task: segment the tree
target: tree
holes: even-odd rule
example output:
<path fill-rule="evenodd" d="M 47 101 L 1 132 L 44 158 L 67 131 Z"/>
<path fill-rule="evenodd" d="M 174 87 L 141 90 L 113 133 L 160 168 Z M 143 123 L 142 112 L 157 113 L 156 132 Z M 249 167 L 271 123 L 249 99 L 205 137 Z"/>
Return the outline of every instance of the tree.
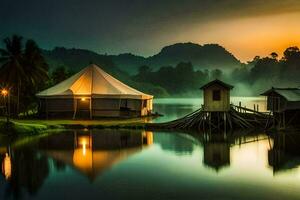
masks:
<path fill-rule="evenodd" d="M 10 38 L 5 38 L 3 41 L 5 48 L 0 49 L 0 64 L 2 64 L 0 68 L 0 81 L 4 83 L 10 88 L 10 92 L 11 96 L 16 96 L 16 99 L 13 99 L 14 104 L 16 105 L 14 111 L 16 117 L 20 112 L 20 99 L 22 96 L 22 101 L 23 111 L 27 109 L 32 102 L 35 97 L 35 93 L 40 89 L 42 89 L 49 78 L 48 75 L 48 66 L 39 48 L 36 43 L 32 40 L 28 40 L 25 45 L 25 48 L 23 48 L 23 40 L 21 36 L 14 35 Z"/>
<path fill-rule="evenodd" d="M 219 69 L 215 69 L 211 71 L 211 79 L 221 79 L 223 74 L 223 72 Z"/>
<path fill-rule="evenodd" d="M 67 79 L 70 75 L 70 74 L 66 69 L 64 66 L 60 66 L 56 68 L 52 73 L 52 81 L 54 85 L 59 83 Z"/>
<path fill-rule="evenodd" d="M 275 59 L 267 57 L 263 58 L 260 58 L 262 59 L 258 60 L 254 67 L 250 70 L 250 79 L 252 83 L 260 79 L 263 80 L 271 80 L 273 84 L 274 83 L 277 81 L 279 74 L 279 70 L 280 70 L 279 66 L 279 62 Z"/>
<path fill-rule="evenodd" d="M 6 38 L 3 40 L 4 46 L 5 44 L 5 49 L 0 49 L 0 62 L 4 64 L 2 66 L 0 69 L 0 80 L 4 82 L 8 86 L 14 90 L 17 94 L 17 106 L 16 110 L 18 114 L 19 113 L 20 103 L 20 88 L 23 80 L 25 76 L 25 72 L 23 66 L 23 58 L 22 37 L 20 36 L 14 35 L 10 38 Z"/>
<path fill-rule="evenodd" d="M 39 48 L 36 43 L 32 40 L 28 40 L 26 43 L 25 47 L 24 58 L 24 63 L 23 68 L 24 66 L 24 71 L 26 72 L 27 76 L 26 76 L 28 80 L 27 81 L 34 87 L 39 86 L 37 87 L 42 86 L 39 84 L 45 84 L 45 82 L 49 80 L 48 71 L 48 65 L 45 60 Z"/>
<path fill-rule="evenodd" d="M 284 52 L 284 56 L 283 59 L 286 60 L 292 61 L 297 60 L 299 60 L 300 56 L 300 52 L 298 47 L 291 47 L 287 48 Z"/>
<path fill-rule="evenodd" d="M 289 83 L 289 85 L 293 85 L 297 87 L 300 83 L 299 77 L 300 75 L 300 51 L 298 47 L 290 47 L 286 49 L 283 54 L 283 57 L 280 62 L 281 66 L 281 72 L 280 74 L 282 79 L 287 80 L 285 81 Z M 293 82 L 290 81 L 293 80 Z"/>
<path fill-rule="evenodd" d="M 272 58 L 277 60 L 278 56 L 279 55 L 275 52 L 273 52 L 270 54 L 271 58 Z"/>
<path fill-rule="evenodd" d="M 152 71 L 152 70 L 149 66 L 145 65 L 143 65 L 138 68 L 138 73 L 141 74 L 146 74 Z"/>
<path fill-rule="evenodd" d="M 37 45 L 34 40 L 28 40 L 26 43 L 23 58 L 23 65 L 22 65 L 26 74 L 25 78 L 24 78 L 21 90 L 22 91 L 22 95 L 23 111 L 28 111 L 29 109 L 33 109 L 35 105 L 33 104 L 36 100 L 36 98 L 35 94 L 42 89 L 44 89 L 48 80 L 49 80 L 48 71 L 48 65 L 42 55 L 41 51 Z M 27 89 L 30 88 L 30 90 Z"/>

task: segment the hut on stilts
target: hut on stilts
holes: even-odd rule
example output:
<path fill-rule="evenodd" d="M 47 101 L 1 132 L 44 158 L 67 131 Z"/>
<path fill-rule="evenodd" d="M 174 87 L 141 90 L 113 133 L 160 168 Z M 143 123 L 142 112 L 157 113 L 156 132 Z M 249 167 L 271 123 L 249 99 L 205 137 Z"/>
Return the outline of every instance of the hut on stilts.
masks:
<path fill-rule="evenodd" d="M 214 131 L 240 129 L 247 129 L 260 127 L 264 127 L 268 119 L 268 115 L 260 112 L 239 106 L 233 105 L 230 102 L 230 92 L 234 87 L 217 79 L 202 86 L 201 88 L 203 91 L 204 105 L 201 106 L 201 108 L 190 114 L 182 118 L 172 121 L 155 125 L 159 127 L 165 129 L 182 129 L 189 130 L 210 131 Z"/>
<path fill-rule="evenodd" d="M 275 88 L 273 87 L 262 94 L 260 94 L 267 97 L 267 109 L 271 111 L 273 114 L 272 120 L 268 122 L 271 123 L 276 127 L 280 129 L 290 128 L 294 128 L 299 127 L 300 121 L 300 89 L 298 88 Z"/>

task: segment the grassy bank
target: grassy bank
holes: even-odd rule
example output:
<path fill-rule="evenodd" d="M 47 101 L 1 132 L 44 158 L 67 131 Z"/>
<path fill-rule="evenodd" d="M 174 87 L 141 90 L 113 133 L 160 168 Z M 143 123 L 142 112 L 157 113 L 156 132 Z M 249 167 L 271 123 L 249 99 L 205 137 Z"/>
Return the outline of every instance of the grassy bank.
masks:
<path fill-rule="evenodd" d="M 51 120 L 29 119 L 11 120 L 11 124 L 6 124 L 5 119 L 0 119 L 0 133 L 5 134 L 7 133 L 12 134 L 35 134 L 48 129 L 68 129 L 99 128 L 144 128 L 149 119 L 145 118 L 125 119 L 119 119 L 110 119 L 88 120 L 66 120 L 68 119 L 60 120 Z"/>
<path fill-rule="evenodd" d="M 16 134 L 20 135 L 27 134 L 37 134 L 42 131 L 47 129 L 48 127 L 44 125 L 36 123 L 25 123 L 14 121 L 10 121 L 8 124 L 5 120 L 1 120 L 0 118 L 0 133 L 6 135 Z"/>

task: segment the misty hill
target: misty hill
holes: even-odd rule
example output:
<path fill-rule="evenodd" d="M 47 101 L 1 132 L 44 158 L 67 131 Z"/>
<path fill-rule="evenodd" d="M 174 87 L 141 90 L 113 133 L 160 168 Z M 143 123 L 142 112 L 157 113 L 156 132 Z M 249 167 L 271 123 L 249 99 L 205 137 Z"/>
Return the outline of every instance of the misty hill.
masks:
<path fill-rule="evenodd" d="M 217 44 L 208 44 L 202 45 L 191 43 L 179 43 L 164 47 L 158 54 L 157 54 L 147 58 L 131 54 L 123 54 L 111 56 L 110 57 L 115 64 L 123 70 L 131 74 L 136 74 L 139 67 L 143 65 L 147 65 L 156 70 L 163 66 L 174 66 L 181 62 L 190 62 L 194 64 L 195 69 L 214 69 L 218 68 L 224 70 L 229 69 L 233 69 L 237 67 L 241 64 L 239 60 L 234 57 L 231 53 L 221 46 Z"/>
<path fill-rule="evenodd" d="M 44 54 L 51 66 L 68 66 L 73 71 L 77 71 L 91 62 L 93 62 L 101 66 L 106 70 L 115 74 L 119 69 L 130 74 L 136 74 L 140 66 L 147 65 L 156 70 L 163 66 L 174 66 L 181 62 L 191 62 L 195 69 L 214 69 L 218 68 L 224 70 L 229 69 L 233 69 L 240 66 L 240 61 L 236 59 L 233 55 L 220 45 L 214 44 L 208 44 L 202 45 L 191 43 L 179 43 L 165 47 L 157 54 L 147 58 L 129 53 L 117 55 L 102 55 L 89 50 L 77 49 L 67 49 L 63 47 L 57 47 L 49 51 L 44 51 Z"/>
<path fill-rule="evenodd" d="M 136 74 L 140 66 L 148 64 L 147 59 L 147 58 L 140 56 L 135 55 L 130 53 L 126 53 L 124 54 L 114 55 L 110 55 L 109 57 L 113 62 L 114 64 L 123 70 L 129 73 L 130 74 Z"/>
<path fill-rule="evenodd" d="M 67 49 L 63 47 L 57 47 L 52 50 L 44 50 L 43 53 L 44 57 L 45 55 L 46 60 L 49 65 L 51 70 L 60 66 L 63 66 L 73 72 L 77 72 L 79 71 L 92 62 L 102 67 L 104 70 L 109 72 L 113 74 L 117 74 L 122 73 L 115 65 L 109 57 L 105 55 L 101 55 L 96 53 L 92 51 L 81 49 Z"/>
<path fill-rule="evenodd" d="M 214 69 L 218 68 L 223 70 L 226 69 L 232 69 L 241 65 L 240 61 L 236 59 L 233 55 L 220 45 L 216 44 L 208 44 L 202 45 L 191 43 L 179 43 L 164 47 L 159 53 L 151 57 L 147 58 L 148 64 L 156 69 L 162 66 L 169 66 L 169 65 L 173 66 L 181 62 L 189 62 L 193 63 L 195 69 Z"/>

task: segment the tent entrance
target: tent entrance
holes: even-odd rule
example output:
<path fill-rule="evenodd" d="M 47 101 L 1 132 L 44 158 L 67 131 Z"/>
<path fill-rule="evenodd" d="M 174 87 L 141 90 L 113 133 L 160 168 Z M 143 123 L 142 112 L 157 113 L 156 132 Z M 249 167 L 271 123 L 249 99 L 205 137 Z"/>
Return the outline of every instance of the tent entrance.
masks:
<path fill-rule="evenodd" d="M 81 98 L 79 99 L 74 99 L 74 113 L 73 118 L 91 118 L 91 99 L 89 98 Z"/>

